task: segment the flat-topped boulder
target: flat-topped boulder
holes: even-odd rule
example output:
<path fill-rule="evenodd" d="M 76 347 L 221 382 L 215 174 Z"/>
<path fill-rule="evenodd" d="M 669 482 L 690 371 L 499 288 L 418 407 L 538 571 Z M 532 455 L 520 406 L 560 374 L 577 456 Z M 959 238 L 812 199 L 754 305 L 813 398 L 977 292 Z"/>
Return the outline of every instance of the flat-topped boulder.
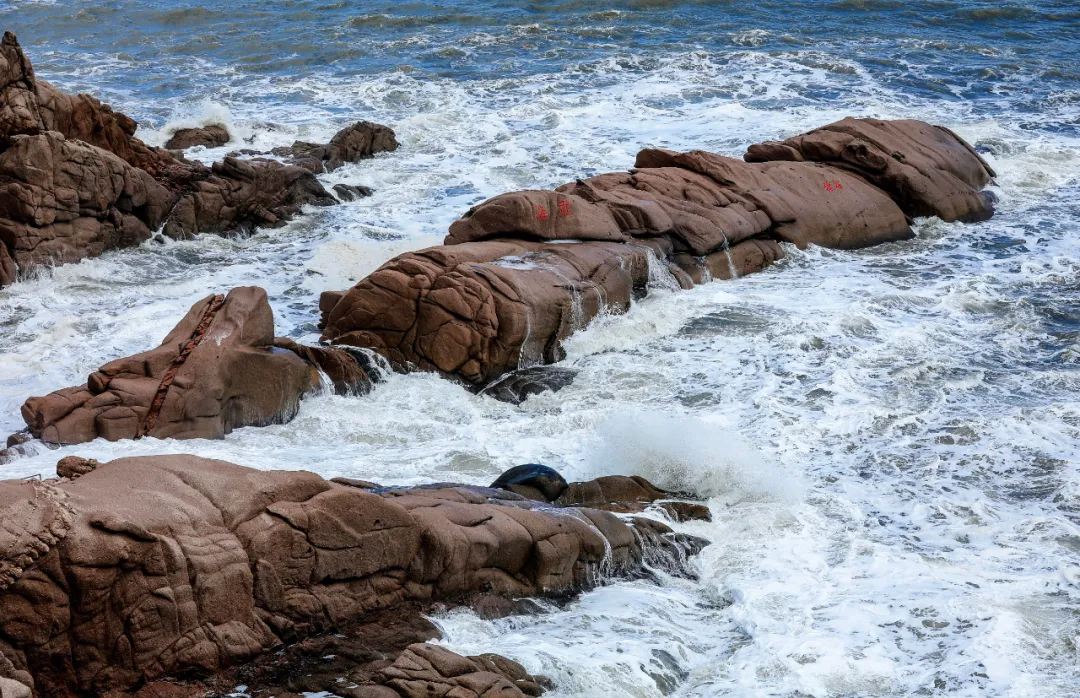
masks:
<path fill-rule="evenodd" d="M 224 295 L 212 295 L 197 302 L 156 349 L 106 363 L 88 376 L 87 383 L 26 400 L 21 412 L 32 435 L 48 443 L 73 444 L 100 438 L 116 440 L 149 436 L 157 438 L 221 438 L 236 428 L 287 422 L 296 414 L 301 396 L 320 387 L 325 375 L 337 393 L 364 393 L 370 389 L 371 380 L 352 354 L 333 348 L 305 347 L 287 339 L 275 338 L 273 316 L 265 291 L 257 287 L 239 287 Z"/>
<path fill-rule="evenodd" d="M 80 695 L 137 688 L 140 684 L 173 676 L 211 676 L 293 643 L 397 610 L 407 618 L 438 599 L 464 603 L 473 594 L 513 597 L 567 595 L 602 582 L 610 575 L 634 575 L 647 554 L 651 564 L 666 560 L 677 574 L 686 555 L 702 545 L 649 519 L 624 519 L 605 511 L 583 507 L 560 507 L 499 489 L 448 484 L 402 488 L 350 485 L 301 471 L 264 471 L 187 455 L 119 459 L 108 463 L 63 464 L 77 478 L 40 482 L 0 481 L 0 535 L 15 540 L 38 540 L 37 554 L 3 567 L 5 585 L 0 588 L 0 662 L 0 676 L 33 688 L 38 695 Z M 371 695 L 415 696 L 412 681 L 462 687 L 482 696 L 494 687 L 512 697 L 530 681 L 523 671 L 484 657 L 464 659 L 437 649 L 399 646 L 397 660 L 381 664 L 372 685 L 386 685 L 397 694 L 368 690 Z"/>

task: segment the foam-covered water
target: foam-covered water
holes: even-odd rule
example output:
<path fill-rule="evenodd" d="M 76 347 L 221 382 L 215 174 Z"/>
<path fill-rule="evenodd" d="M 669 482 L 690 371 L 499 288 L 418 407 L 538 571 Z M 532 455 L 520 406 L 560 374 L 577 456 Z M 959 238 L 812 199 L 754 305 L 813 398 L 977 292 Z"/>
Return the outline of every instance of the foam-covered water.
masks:
<path fill-rule="evenodd" d="M 398 252 L 438 243 L 448 224 L 479 199 L 510 189 L 553 186 L 583 175 L 629 167 L 640 147 L 704 148 L 737 156 L 751 141 L 786 136 L 849 114 L 920 118 L 950 126 L 979 147 L 998 171 L 999 214 L 975 226 L 920 220 L 917 239 L 858 252 L 799 250 L 765 273 L 676 293 L 662 287 L 622 317 L 601 317 L 567 343 L 568 363 L 581 371 L 571 387 L 511 407 L 426 375 L 393 376 L 366 398 L 317 396 L 286 426 L 239 430 L 222 441 L 96 442 L 25 457 L 2 468 L 7 477 L 50 474 L 63 454 L 107 459 L 132 454 L 190 452 L 264 468 L 302 468 L 399 484 L 448 479 L 485 484 L 511 464 L 544 461 L 574 479 L 621 471 L 708 496 L 714 522 L 674 525 L 713 541 L 695 562 L 701 580 L 618 583 L 536 616 L 484 621 L 464 610 L 436 618 L 454 650 L 501 652 L 556 680 L 555 696 L 1080 696 L 1080 507 L 1080 371 L 1080 16 L 1073 2 L 899 2 L 864 0 L 733 3 L 637 2 L 618 8 L 577 0 L 554 5 L 453 3 L 355 6 L 329 0 L 218 3 L 21 1 L 0 7 L 0 24 L 17 32 L 41 76 L 69 90 L 88 90 L 139 119 L 144 139 L 161 144 L 176 127 L 225 121 L 236 140 L 226 148 L 191 153 L 208 161 L 241 144 L 261 148 L 323 138 L 357 117 L 392 124 L 403 148 L 324 177 L 377 189 L 373 197 L 308 214 L 285 227 L 244 238 L 157 242 L 57 269 L 0 292 L 0 426 L 5 433 L 22 427 L 17 408 L 27 396 L 78 383 L 102 362 L 154 346 L 197 298 L 241 284 L 259 284 L 269 291 L 280 334 L 312 340 L 318 292 L 346 287 Z"/>

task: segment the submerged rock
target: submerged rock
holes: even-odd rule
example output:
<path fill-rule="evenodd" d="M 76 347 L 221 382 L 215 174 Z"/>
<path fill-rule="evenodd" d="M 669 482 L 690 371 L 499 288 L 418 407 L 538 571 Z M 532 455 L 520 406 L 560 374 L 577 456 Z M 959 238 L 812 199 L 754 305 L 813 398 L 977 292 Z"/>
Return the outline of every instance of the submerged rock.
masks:
<path fill-rule="evenodd" d="M 503 402 L 517 405 L 523 402 L 530 396 L 548 392 L 557 392 L 571 384 L 579 372 L 575 369 L 557 366 L 538 366 L 517 370 L 505 375 L 486 387 L 480 392 Z"/>
<path fill-rule="evenodd" d="M 273 315 L 264 290 L 255 286 L 232 289 L 226 296 L 212 295 L 196 303 L 156 349 L 107 363 L 89 375 L 86 384 L 26 400 L 21 413 L 33 435 L 49 443 L 74 444 L 100 437 L 113 440 L 152 436 L 158 438 L 221 438 L 236 428 L 287 422 L 296 414 L 301 396 L 321 385 L 321 375 L 327 375 L 337 393 L 362 393 L 370 389 L 371 380 L 352 354 L 338 349 L 305 347 L 286 339 L 274 339 Z"/>
<path fill-rule="evenodd" d="M 230 141 L 231 137 L 225 126 L 218 124 L 212 124 L 202 127 L 178 129 L 165 144 L 165 149 L 176 150 L 182 150 L 197 146 L 201 146 L 210 148 L 224 145 Z"/>
<path fill-rule="evenodd" d="M 437 599 L 465 601 L 473 594 L 520 596 L 564 595 L 603 582 L 603 574 L 643 574 L 642 560 L 665 563 L 678 573 L 686 555 L 700 550 L 701 541 L 673 534 L 661 524 L 643 519 L 624 521 L 609 512 L 535 502 L 510 492 L 449 484 L 369 490 L 332 482 L 303 471 L 261 471 L 192 455 L 124 458 L 83 468 L 64 461 L 63 471 L 80 471 L 78 479 L 41 482 L 0 481 L 0 538 L 5 535 L 0 580 L 0 674 L 45 695 L 81 695 L 114 690 L 127 691 L 168 676 L 208 677 L 290 644 L 343 628 L 366 628 L 373 645 L 398 643 L 396 659 L 366 665 L 353 677 L 364 695 L 428 696 L 430 685 L 456 696 L 536 694 L 539 684 L 519 667 L 493 655 L 465 658 L 428 646 L 415 646 L 417 629 L 408 622 Z M 259 664 L 254 664 L 247 676 L 259 679 Z"/>
<path fill-rule="evenodd" d="M 332 189 L 342 201 L 349 202 L 360 198 L 364 198 L 370 196 L 374 193 L 371 188 L 361 185 L 350 185 L 339 183 L 332 186 Z"/>

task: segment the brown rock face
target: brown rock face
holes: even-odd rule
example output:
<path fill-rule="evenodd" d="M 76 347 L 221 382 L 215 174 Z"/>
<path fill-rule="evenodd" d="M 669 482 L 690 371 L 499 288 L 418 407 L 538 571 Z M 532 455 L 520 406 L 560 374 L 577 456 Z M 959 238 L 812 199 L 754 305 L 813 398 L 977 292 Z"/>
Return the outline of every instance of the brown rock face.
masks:
<path fill-rule="evenodd" d="M 178 129 L 165 144 L 165 149 L 176 150 L 182 150 L 196 146 L 217 147 L 228 143 L 231 137 L 228 131 L 224 126 L 217 124 L 213 124 L 203 127 Z"/>
<path fill-rule="evenodd" d="M 294 164 L 316 173 L 330 172 L 346 164 L 369 158 L 378 153 L 396 150 L 398 145 L 394 131 L 386 126 L 362 120 L 341 130 L 325 145 L 296 141 L 290 147 L 274 148 L 273 154 L 291 159 Z"/>
<path fill-rule="evenodd" d="M 227 156 L 223 161 L 214 163 L 209 170 L 194 168 L 200 178 L 192 182 L 173 207 L 163 231 L 169 238 L 182 239 L 201 233 L 224 233 L 232 231 L 247 231 L 255 227 L 273 227 L 282 225 L 298 213 L 304 205 L 326 206 L 336 204 L 337 200 L 326 191 L 311 172 L 303 168 L 267 160 L 243 160 Z"/>
<path fill-rule="evenodd" d="M 5 147 L 11 136 L 22 134 L 35 134 L 44 129 L 41 116 L 34 93 L 35 87 L 35 78 L 32 66 L 21 50 L 14 34 L 6 31 L 0 41 L 0 148 Z"/>
<path fill-rule="evenodd" d="M 68 140 L 58 132 L 46 131 L 36 135 L 16 135 L 9 139 L 7 148 L 0 152 L 0 241 L 5 251 L 0 257 L 0 279 L 15 280 L 11 261 L 22 271 L 43 265 L 72 262 L 102 254 L 105 250 L 136 245 L 148 239 L 164 218 L 171 203 L 170 193 L 144 171 L 131 166 L 112 153 L 76 140 Z"/>
<path fill-rule="evenodd" d="M 49 443 L 74 444 L 100 437 L 113 440 L 151 436 L 159 438 L 220 438 L 236 428 L 286 422 L 295 415 L 302 395 L 320 385 L 320 369 L 327 374 L 341 392 L 366 392 L 371 381 L 352 355 L 340 350 L 308 348 L 273 336 L 273 316 L 264 290 L 255 286 L 234 289 L 226 296 L 210 296 L 196 303 L 158 348 L 103 365 L 89 376 L 87 384 L 28 399 L 21 411 L 33 435 Z"/>
<path fill-rule="evenodd" d="M 37 77 L 13 34 L 5 33 L 0 45 L 0 287 L 41 266 L 75 261 L 143 242 L 164 223 L 164 233 L 178 239 L 202 233 L 222 233 L 283 225 L 306 205 L 323 206 L 337 204 L 337 199 L 324 189 L 312 173 L 397 147 L 391 129 L 363 121 L 338 133 L 330 144 L 303 151 L 304 167 L 262 159 L 227 158 L 209 168 L 160 148 L 150 147 L 134 136 L 137 124 L 90 95 L 67 95 Z M 169 147 L 226 143 L 229 134 L 219 126 L 178 132 Z"/>
<path fill-rule="evenodd" d="M 751 146 L 744 157 L 748 162 L 784 161 L 814 161 L 852 172 L 889 194 L 908 216 L 936 216 L 946 221 L 982 221 L 993 215 L 991 201 L 979 192 L 996 174 L 970 145 L 949 129 L 913 120 L 886 121 L 874 119 L 856 119 L 851 117 L 781 142 L 769 142 Z"/>
<path fill-rule="evenodd" d="M 395 258 L 346 293 L 331 309 L 323 337 L 336 343 L 369 348 L 384 354 L 395 365 L 455 374 L 474 384 L 484 384 L 520 364 L 550 363 L 563 357 L 559 341 L 582 327 L 604 307 L 619 312 L 628 308 L 635 288 L 643 288 L 649 279 L 649 246 L 606 242 L 551 244 L 521 240 L 492 240 L 431 248 Z"/>
<path fill-rule="evenodd" d="M 6 567 L 6 587 L 0 587 L 0 654 L 7 662 L 0 675 L 33 686 L 39 695 L 68 696 L 131 688 L 166 676 L 211 674 L 292 642 L 398 608 L 476 593 L 518 595 L 563 594 L 601 582 L 600 566 L 616 574 L 634 573 L 644 556 L 668 555 L 672 565 L 698 546 L 645 519 L 626 523 L 606 511 L 570 508 L 559 510 L 504 491 L 449 485 L 370 491 L 329 482 L 308 472 L 262 471 L 187 455 L 122 459 L 98 465 L 75 480 L 50 483 L 0 482 L 0 535 L 41 543 L 21 546 L 37 551 Z M 443 695 L 519 695 L 524 674 L 492 657 L 462 658 L 437 648 L 412 647 L 383 668 L 361 695 L 421 696 L 429 683 L 447 688 Z M 394 624 L 379 622 L 390 633 Z"/>
<path fill-rule="evenodd" d="M 728 279 L 759 271 L 783 257 L 781 242 L 852 250 L 913 237 L 907 216 L 934 213 L 950 220 L 990 215 L 979 190 L 993 174 L 970 146 L 950 131 L 914 121 L 892 122 L 848 119 L 788 141 L 752 146 L 744 161 L 701 151 L 682 153 L 647 148 L 637 155 L 636 169 L 578 180 L 553 190 L 506 193 L 477 205 L 451 226 L 444 245 L 396 257 L 345 293 L 328 292 L 320 299 L 326 341 L 378 350 L 398 369 L 437 370 L 482 388 L 510 371 L 560 360 L 560 342 L 602 312 L 620 313 L 653 282 L 685 288 L 713 279 Z"/>

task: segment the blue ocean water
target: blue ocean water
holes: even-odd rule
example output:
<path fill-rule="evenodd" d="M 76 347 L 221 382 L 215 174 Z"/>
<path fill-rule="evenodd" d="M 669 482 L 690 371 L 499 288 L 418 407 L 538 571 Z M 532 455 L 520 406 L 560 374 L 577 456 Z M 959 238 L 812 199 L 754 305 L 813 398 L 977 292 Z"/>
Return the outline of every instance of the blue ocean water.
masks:
<path fill-rule="evenodd" d="M 555 186 L 579 176 L 628 168 L 640 147 L 702 148 L 738 156 L 750 142 L 792 135 L 847 115 L 923 119 L 952 127 L 981 150 L 997 171 L 998 215 L 986 224 L 916 223 L 918 239 L 863 251 L 789 250 L 789 259 L 762 274 L 674 294 L 659 290 L 622 317 L 602 317 L 569 341 L 567 362 L 581 371 L 572 387 L 510 407 L 429 375 L 394 376 L 368 397 L 309 399 L 291 425 L 238 431 L 222 441 L 98 443 L 39 453 L 3 467 L 10 477 L 52 472 L 59 457 L 74 453 L 103 460 L 140 453 L 190 452 L 265 468 L 301 468 L 392 483 L 456 480 L 485 484 L 513 463 L 544 461 L 574 478 L 631 471 L 709 497 L 714 523 L 679 525 L 714 542 L 697 561 L 702 579 L 614 584 L 542 615 L 485 622 L 464 610 L 437 618 L 451 647 L 468 652 L 500 651 L 555 679 L 554 696 L 1080 696 L 1080 95 L 1080 6 L 1075 2 L 874 1 L 419 3 L 34 1 L 0 3 L 0 28 L 15 31 L 41 77 L 71 91 L 89 91 L 140 121 L 140 136 L 157 145 L 179 126 L 224 121 L 235 142 L 188 155 L 211 161 L 241 144 L 264 147 L 325 138 L 360 117 L 394 126 L 402 149 L 323 177 L 376 188 L 371 199 L 307 213 L 286 227 L 242 238 L 159 241 L 56 269 L 0 291 L 0 428 L 19 429 L 24 398 L 80 382 L 100 363 L 156 345 L 189 305 L 210 291 L 251 283 L 268 288 L 280 333 L 311 341 L 318 292 L 347 287 L 397 253 L 439 243 L 449 223 L 478 200 L 512 189 Z"/>

